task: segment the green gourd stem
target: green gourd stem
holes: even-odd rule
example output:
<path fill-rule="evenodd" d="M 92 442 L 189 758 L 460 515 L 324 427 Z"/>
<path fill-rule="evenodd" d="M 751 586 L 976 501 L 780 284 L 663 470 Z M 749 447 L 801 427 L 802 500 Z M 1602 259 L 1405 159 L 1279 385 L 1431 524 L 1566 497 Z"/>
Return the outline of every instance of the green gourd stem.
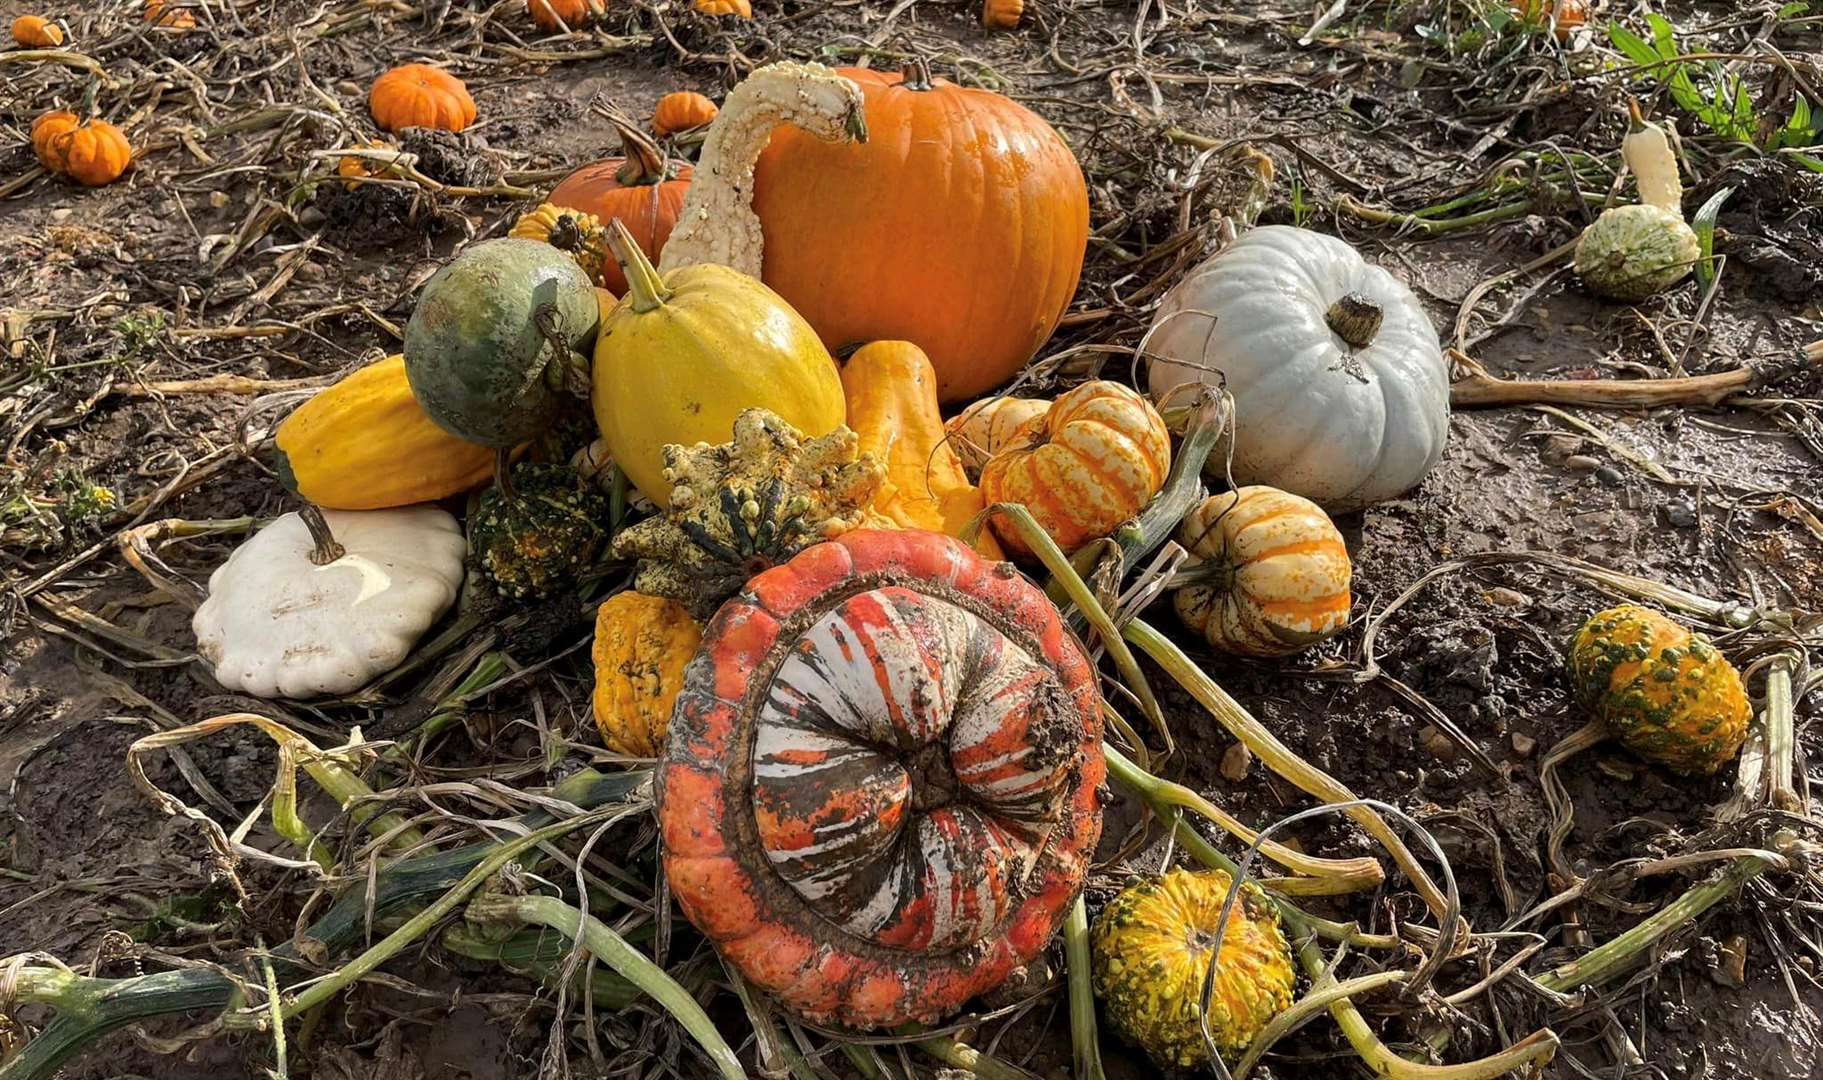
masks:
<path fill-rule="evenodd" d="M 563 820 L 502 844 L 483 859 L 449 890 L 386 937 L 327 977 L 303 990 L 287 1004 L 283 1017 L 290 1019 L 322 1002 L 327 1001 L 373 971 L 433 928 L 502 867 L 525 851 L 605 818 L 606 813 L 596 812 Z M 226 1026 L 254 1026 L 237 1016 L 226 1017 Z"/>
<path fill-rule="evenodd" d="M 1777 866 L 1773 859 L 1751 854 L 1736 860 L 1708 880 L 1689 889 L 1677 899 L 1630 929 L 1572 961 L 1554 969 L 1537 980 L 1541 987 L 1559 993 L 1599 986 L 1630 969 L 1651 946 L 1737 892 L 1745 882 Z"/>
<path fill-rule="evenodd" d="M 1074 1068 L 1071 1075 L 1082 1080 L 1106 1080 L 1100 1057 L 1092 979 L 1088 921 L 1084 899 L 1079 894 L 1071 906 L 1063 929 L 1068 981 L 1068 997 Z"/>
<path fill-rule="evenodd" d="M 934 1058 L 954 1068 L 964 1070 L 980 1080 L 1036 1080 L 1033 1074 L 995 1058 L 953 1038 L 945 1036 L 922 1040 L 914 1044 L 919 1049 Z"/>
<path fill-rule="evenodd" d="M 886 1075 L 875 1061 L 870 1050 L 852 1043 L 843 1042 L 838 1044 L 839 1049 L 864 1080 L 887 1080 Z"/>
<path fill-rule="evenodd" d="M 678 1021 L 704 1050 L 724 1080 L 745 1080 L 747 1075 L 733 1049 L 725 1042 L 698 1001 L 647 956 L 635 949 L 605 924 L 553 896 L 514 897 L 491 894 L 476 898 L 467 909 L 468 920 L 480 924 L 520 924 L 544 926 L 581 941 L 596 958 L 639 987 Z"/>
<path fill-rule="evenodd" d="M 1128 640 L 1158 663 L 1216 719 L 1276 773 L 1316 798 L 1332 803 L 1351 801 L 1357 798 L 1347 787 L 1308 763 L 1285 746 L 1165 636 L 1142 619 L 1130 620 L 1123 631 Z M 1436 917 L 1445 918 L 1449 903 L 1411 852 L 1381 817 L 1370 808 L 1358 806 L 1345 812 L 1385 847 Z"/>
<path fill-rule="evenodd" d="M 1134 656 L 1110 618 L 1059 547 L 1023 505 L 1000 503 L 988 507 L 977 518 L 997 514 L 1011 523 L 1029 548 L 1061 584 L 1066 597 L 1097 632 L 1125 682 L 1137 699 L 1148 720 L 1164 739 L 1166 755 L 1173 752 L 1173 740 L 1158 703 Z"/>
<path fill-rule="evenodd" d="M 1269 839 L 1260 847 L 1263 856 L 1306 877 L 1274 880 L 1271 885 L 1280 891 L 1300 895 L 1333 895 L 1375 888 L 1384 881 L 1384 871 L 1374 858 L 1328 859 L 1301 853 Z M 1139 796 L 1163 821 L 1176 817 L 1175 811 L 1185 808 L 1209 820 L 1245 844 L 1252 844 L 1258 834 L 1193 790 L 1145 772 L 1110 745 L 1103 743 L 1103 754 L 1108 763 L 1110 777 Z"/>
<path fill-rule="evenodd" d="M 412 748 L 423 745 L 464 716 L 469 697 L 500 679 L 508 672 L 505 653 L 495 650 L 482 655 L 469 674 L 438 702 L 433 711 L 412 734 L 387 750 L 381 759 L 388 762 L 399 762 L 408 758 Z"/>
<path fill-rule="evenodd" d="M 637 313 L 647 313 L 657 309 L 670 299 L 671 294 L 660 275 L 625 225 L 617 217 L 607 224 L 607 243 L 628 283 L 627 298 L 633 311 Z"/>
<path fill-rule="evenodd" d="M 1348 195 L 1343 195 L 1335 202 L 1335 209 L 1371 223 L 1395 226 L 1402 230 L 1408 230 L 1420 236 L 1434 236 L 1448 232 L 1490 224 L 1522 216 L 1532 211 L 1534 203 L 1530 200 L 1509 203 L 1454 218 L 1420 218 L 1410 214 L 1382 210 L 1361 204 Z"/>
<path fill-rule="evenodd" d="M 497 964 L 506 969 L 554 985 L 563 977 L 566 957 L 571 947 L 571 940 L 562 935 L 541 930 L 525 932 L 501 941 L 459 923 L 448 928 L 439 940 L 441 947 L 453 954 L 473 960 Z M 616 1011 L 628 1008 L 644 996 L 640 988 L 616 972 L 604 970 L 591 971 L 586 985 L 596 1007 Z M 584 983 L 578 971 L 571 980 L 571 987 L 580 988 Z"/>
<path fill-rule="evenodd" d="M 1278 1014 L 1257 1034 L 1233 1069 L 1231 1075 L 1232 1080 L 1243 1080 L 1263 1056 L 1278 1040 L 1342 1000 L 1406 981 L 1411 973 L 1401 970 L 1387 970 L 1337 983 L 1329 971 L 1313 982 L 1311 990 L 1284 1011 Z"/>
<path fill-rule="evenodd" d="M 1768 772 L 1765 788 L 1770 804 L 1780 810 L 1796 813 L 1804 812 L 1804 801 L 1794 788 L 1795 754 L 1793 679 L 1794 655 L 1785 652 L 1772 659 L 1767 668 L 1763 727 L 1765 739 L 1765 760 Z"/>
<path fill-rule="evenodd" d="M 1124 530 L 1115 537 L 1122 551 L 1123 566 L 1130 567 L 1151 554 L 1168 539 L 1181 521 L 1204 496 L 1202 477 L 1207 460 L 1228 427 L 1227 395 L 1213 386 L 1199 385 L 1183 438 L 1161 491 L 1136 520 L 1137 528 Z M 1092 544 L 1076 554 L 1070 562 L 1079 576 L 1090 574 L 1103 555 L 1102 548 Z M 1060 579 L 1055 576 L 1047 586 L 1047 595 L 1060 606 L 1067 598 Z"/>

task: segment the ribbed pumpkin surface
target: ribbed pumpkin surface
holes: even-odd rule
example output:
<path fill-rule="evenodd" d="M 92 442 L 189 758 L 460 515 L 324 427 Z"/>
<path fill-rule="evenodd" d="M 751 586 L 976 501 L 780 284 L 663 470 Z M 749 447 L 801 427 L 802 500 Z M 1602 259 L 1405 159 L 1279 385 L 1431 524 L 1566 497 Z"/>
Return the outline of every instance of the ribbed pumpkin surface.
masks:
<path fill-rule="evenodd" d="M 1580 628 L 1571 642 L 1570 665 L 1573 684 L 1579 703 L 1601 721 L 1634 753 L 1684 774 L 1712 774 L 1733 758 L 1745 738 L 1751 711 L 1739 673 L 1703 635 L 1694 634 L 1660 613 L 1626 603 L 1595 614 Z"/>
<path fill-rule="evenodd" d="M 1187 587 L 1176 592 L 1174 602 L 1180 618 L 1215 648 L 1239 654 L 1266 657 L 1290 654 L 1333 635 L 1346 624 L 1351 604 L 1351 563 L 1343 539 L 1326 513 L 1307 499 L 1265 486 L 1251 486 L 1207 498 L 1186 516 L 1176 540 L 1220 578 L 1212 584 Z"/>
<path fill-rule="evenodd" d="M 863 1028 L 936 1021 L 1041 952 L 1077 892 L 1099 832 L 1100 708 L 1093 671 L 1044 594 L 1005 565 L 984 561 L 962 543 L 934 533 L 862 531 L 816 546 L 757 578 L 711 622 L 673 714 L 657 793 L 668 880 L 686 915 L 745 977 L 813 1021 Z"/>
<path fill-rule="evenodd" d="M 1199 1020 L 1203 987 L 1215 948 L 1215 935 L 1231 880 L 1224 872 L 1173 870 L 1158 878 L 1141 879 L 1123 890 L 1098 916 L 1091 935 L 1094 987 L 1116 1032 L 1164 1066 L 1192 1067 L 1208 1060 Z M 1223 1054 L 1244 1049 L 1268 1021 L 1290 1005 L 1295 978 L 1289 946 L 1270 907 L 1256 886 L 1247 883 L 1223 930 L 1209 1016 L 1212 1037 Z"/>

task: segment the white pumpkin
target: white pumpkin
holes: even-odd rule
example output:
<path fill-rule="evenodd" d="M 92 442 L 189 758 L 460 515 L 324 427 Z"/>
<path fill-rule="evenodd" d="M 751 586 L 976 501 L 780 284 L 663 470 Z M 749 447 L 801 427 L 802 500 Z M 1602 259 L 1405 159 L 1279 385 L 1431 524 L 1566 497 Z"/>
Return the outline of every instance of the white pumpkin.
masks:
<path fill-rule="evenodd" d="M 224 688 L 264 698 L 302 698 L 351 692 L 401 664 L 415 642 L 454 602 L 463 580 L 466 543 L 454 517 L 438 508 L 421 506 L 371 511 L 319 511 L 338 553 L 321 545 L 299 513 L 285 514 L 242 544 L 211 577 L 208 597 L 195 613 L 192 624 L 200 652 Z"/>
<path fill-rule="evenodd" d="M 1442 456 L 1449 424 L 1449 376 L 1436 331 L 1412 290 L 1338 239 L 1288 225 L 1254 228 L 1215 257 L 1201 264 L 1165 296 L 1155 317 L 1148 345 L 1151 393 L 1162 406 L 1182 384 L 1225 381 L 1236 402 L 1233 475 L 1237 485 L 1267 484 L 1311 499 L 1331 512 L 1347 512 L 1397 495 L 1416 485 Z M 1210 472 L 1219 475 L 1223 456 L 1220 450 L 1210 458 Z"/>

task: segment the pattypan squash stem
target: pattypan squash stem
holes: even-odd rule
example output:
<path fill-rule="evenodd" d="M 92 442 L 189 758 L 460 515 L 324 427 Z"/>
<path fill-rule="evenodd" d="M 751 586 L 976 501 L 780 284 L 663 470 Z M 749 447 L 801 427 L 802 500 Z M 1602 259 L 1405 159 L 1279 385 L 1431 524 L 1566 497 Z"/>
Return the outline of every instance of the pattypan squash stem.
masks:
<path fill-rule="evenodd" d="M 617 218 L 609 221 L 607 243 L 628 283 L 627 298 L 633 311 L 641 314 L 651 312 L 664 304 L 672 296 L 661 276 L 623 223 Z"/>
<path fill-rule="evenodd" d="M 1348 788 L 1291 751 L 1183 653 L 1179 647 L 1142 619 L 1135 618 L 1126 624 L 1123 635 L 1157 663 L 1271 769 L 1312 796 L 1328 802 L 1352 802 L 1358 799 Z M 1347 814 L 1383 845 L 1437 918 L 1445 918 L 1450 904 L 1397 834 L 1369 807 L 1353 807 Z"/>
<path fill-rule="evenodd" d="M 510 896 L 490 894 L 472 900 L 466 912 L 470 921 L 482 924 L 523 924 L 547 927 L 581 942 L 597 959 L 636 985 L 674 1017 L 700 1045 L 724 1080 L 746 1080 L 746 1073 L 733 1049 L 727 1044 L 697 1000 L 647 956 L 635 949 L 605 924 L 553 896 Z M 472 872 L 464 886 L 476 877 Z"/>
<path fill-rule="evenodd" d="M 346 553 L 345 549 L 334 537 L 319 508 L 306 502 L 299 510 L 299 516 L 311 535 L 314 545 L 310 560 L 314 565 L 325 566 L 343 557 Z"/>
<path fill-rule="evenodd" d="M 1071 907 L 1063 929 L 1068 981 L 1069 1010 L 1073 1048 L 1073 1069 L 1071 1075 L 1080 1080 L 1106 1080 L 1100 1056 L 1091 970 L 1089 928 L 1085 902 L 1079 894 Z"/>

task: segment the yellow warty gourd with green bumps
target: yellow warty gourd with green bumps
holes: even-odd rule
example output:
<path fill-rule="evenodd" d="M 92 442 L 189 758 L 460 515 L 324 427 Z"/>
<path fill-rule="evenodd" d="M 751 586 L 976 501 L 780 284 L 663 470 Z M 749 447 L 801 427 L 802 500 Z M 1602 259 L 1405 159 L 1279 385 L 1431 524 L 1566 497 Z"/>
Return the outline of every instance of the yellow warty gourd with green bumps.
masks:
<path fill-rule="evenodd" d="M 1126 887 L 1098 916 L 1091 933 L 1094 989 L 1114 1030 L 1165 1067 L 1195 1067 L 1209 1060 L 1200 1022 L 1202 989 L 1214 951 L 1215 933 L 1232 879 L 1222 871 L 1172 870 L 1161 877 L 1144 878 Z M 1271 905 L 1256 885 L 1246 883 L 1224 929 L 1208 1018 L 1211 1034 L 1223 1056 L 1243 1050 L 1272 1018 L 1291 1004 L 1295 977 L 1290 950 Z"/>

